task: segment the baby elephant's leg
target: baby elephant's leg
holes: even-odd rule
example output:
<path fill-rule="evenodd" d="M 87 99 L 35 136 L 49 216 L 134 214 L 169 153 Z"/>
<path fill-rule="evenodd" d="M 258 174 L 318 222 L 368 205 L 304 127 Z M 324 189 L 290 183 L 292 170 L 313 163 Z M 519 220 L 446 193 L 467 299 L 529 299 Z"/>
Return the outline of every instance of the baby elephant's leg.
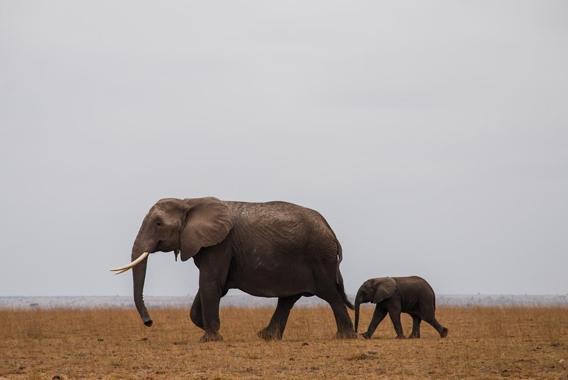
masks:
<path fill-rule="evenodd" d="M 421 318 L 420 318 L 416 315 L 412 315 L 413 323 L 412 331 L 410 336 L 408 337 L 413 338 L 420 338 L 420 328 Z"/>
<path fill-rule="evenodd" d="M 376 305 L 371 322 L 370 323 L 367 332 L 363 333 L 362 336 L 366 339 L 370 339 L 374 333 L 376 329 L 380 323 L 385 317 L 387 313 L 386 310 L 385 310 L 378 305 Z"/>
<path fill-rule="evenodd" d="M 403 333 L 403 330 L 400 318 L 401 310 L 401 309 L 400 305 L 392 305 L 389 309 L 388 311 L 395 330 L 397 335 L 398 340 L 399 339 L 404 339 L 405 337 Z"/>
<path fill-rule="evenodd" d="M 440 337 L 445 338 L 448 334 L 448 329 L 440 324 L 436 319 L 437 318 L 433 317 L 430 319 L 425 321 L 430 324 L 433 328 L 437 330 L 440 335 Z"/>

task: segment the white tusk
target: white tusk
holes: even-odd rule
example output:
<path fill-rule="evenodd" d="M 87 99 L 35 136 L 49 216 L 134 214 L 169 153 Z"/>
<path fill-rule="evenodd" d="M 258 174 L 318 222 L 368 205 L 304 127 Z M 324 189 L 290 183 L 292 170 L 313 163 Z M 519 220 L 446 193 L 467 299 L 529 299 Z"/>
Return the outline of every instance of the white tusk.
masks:
<path fill-rule="evenodd" d="M 123 269 L 119 271 L 115 271 L 114 274 L 117 275 L 125 272 L 131 269 L 129 268 L 125 269 Z"/>
<path fill-rule="evenodd" d="M 135 260 L 128 264 L 124 266 L 112 269 L 110 270 L 117 273 L 114 274 L 118 274 L 123 273 L 132 268 L 144 260 L 149 254 L 148 252 L 144 252 Z"/>

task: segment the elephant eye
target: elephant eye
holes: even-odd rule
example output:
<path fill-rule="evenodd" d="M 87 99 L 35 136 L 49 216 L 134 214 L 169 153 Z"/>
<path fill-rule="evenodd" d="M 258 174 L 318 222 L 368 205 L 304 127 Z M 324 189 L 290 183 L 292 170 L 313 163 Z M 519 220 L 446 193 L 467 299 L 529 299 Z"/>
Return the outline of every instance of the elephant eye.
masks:
<path fill-rule="evenodd" d="M 162 221 L 161 220 L 157 220 L 156 223 L 157 226 L 161 226 L 162 225 Z"/>

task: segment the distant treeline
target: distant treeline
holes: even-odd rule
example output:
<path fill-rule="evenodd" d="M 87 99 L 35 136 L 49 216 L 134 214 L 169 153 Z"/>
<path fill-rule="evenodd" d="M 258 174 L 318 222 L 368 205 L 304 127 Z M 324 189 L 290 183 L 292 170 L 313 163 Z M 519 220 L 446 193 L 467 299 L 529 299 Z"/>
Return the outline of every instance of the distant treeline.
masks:
<path fill-rule="evenodd" d="M 126 296 L 64 296 L 46 297 L 6 296 L 0 298 L 0 308 L 5 309 L 62 308 L 128 308 L 133 307 L 133 298 Z M 436 302 L 440 306 L 526 306 L 568 306 L 568 295 L 480 295 L 439 295 Z M 255 297 L 245 294 L 229 294 L 222 299 L 221 307 L 272 307 L 276 305 L 276 298 L 265 298 Z M 193 300 L 193 296 L 149 296 L 145 298 L 148 305 L 154 307 L 169 308 L 188 307 Z M 305 307 L 326 305 L 325 302 L 316 297 L 303 297 L 296 305 Z M 353 299 L 353 295 L 348 296 Z"/>

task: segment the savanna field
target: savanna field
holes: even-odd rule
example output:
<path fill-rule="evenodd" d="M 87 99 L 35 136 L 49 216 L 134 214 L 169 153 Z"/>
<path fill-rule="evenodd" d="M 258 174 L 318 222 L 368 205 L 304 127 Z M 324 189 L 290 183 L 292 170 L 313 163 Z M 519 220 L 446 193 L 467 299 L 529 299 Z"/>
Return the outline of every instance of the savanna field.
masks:
<path fill-rule="evenodd" d="M 381 324 L 372 340 L 335 340 L 334 335 L 336 329 L 331 310 L 327 307 L 293 308 L 283 341 L 267 342 L 258 339 L 255 333 L 267 324 L 273 310 L 268 308 L 223 308 L 221 312 L 223 342 L 199 343 L 201 331 L 190 322 L 186 309 L 151 309 L 155 325 L 151 328 L 143 327 L 135 310 L 108 309 L 92 310 L 0 310 L 0 378 L 130 378 L 195 378 L 208 379 L 247 378 L 410 378 L 537 378 L 568 379 L 568 308 L 438 308 L 437 317 L 450 331 L 448 338 L 442 340 L 428 324 L 422 323 L 422 339 L 397 340 L 388 317 Z M 364 331 L 370 320 L 372 308 L 363 309 L 360 331 Z M 405 336 L 411 332 L 411 319 L 403 314 Z"/>

